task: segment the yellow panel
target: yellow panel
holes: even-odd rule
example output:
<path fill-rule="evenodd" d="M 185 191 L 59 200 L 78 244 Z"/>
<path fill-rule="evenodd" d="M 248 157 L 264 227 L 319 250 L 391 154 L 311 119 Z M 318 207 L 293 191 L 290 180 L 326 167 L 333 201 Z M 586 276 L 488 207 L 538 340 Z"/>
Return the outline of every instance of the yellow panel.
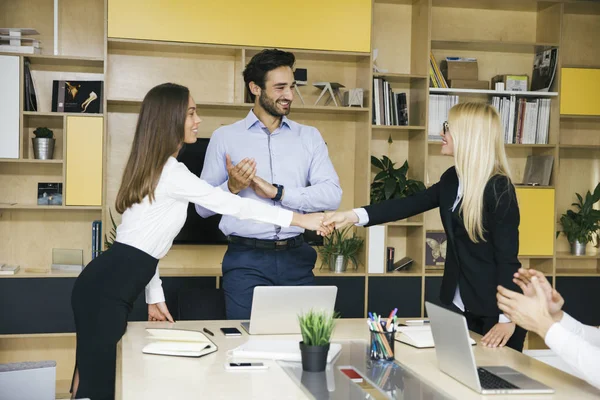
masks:
<path fill-rule="evenodd" d="M 600 115 L 600 98 L 597 93 L 600 93 L 600 69 L 578 68 L 562 68 L 560 99 L 560 114 L 583 115 Z"/>
<path fill-rule="evenodd" d="M 371 18 L 371 0 L 304 0 L 300 2 L 294 2 L 275 0 L 231 0 L 209 1 L 183 0 L 172 1 L 158 0 L 108 0 L 108 38 L 123 38 L 252 46 L 366 52 L 370 52 Z"/>
<path fill-rule="evenodd" d="M 68 116 L 67 121 L 66 135 L 67 140 L 66 163 L 66 205 L 100 206 L 102 201 L 103 127 L 103 117 L 80 117 Z"/>
<path fill-rule="evenodd" d="M 519 228 L 520 244 L 519 255 L 524 256 L 529 256 L 536 255 L 540 256 L 545 255 L 549 256 L 553 255 L 553 249 L 555 232 L 554 215 L 554 189 L 543 189 L 523 188 L 519 187 L 516 189 L 519 205 L 521 221 Z"/>

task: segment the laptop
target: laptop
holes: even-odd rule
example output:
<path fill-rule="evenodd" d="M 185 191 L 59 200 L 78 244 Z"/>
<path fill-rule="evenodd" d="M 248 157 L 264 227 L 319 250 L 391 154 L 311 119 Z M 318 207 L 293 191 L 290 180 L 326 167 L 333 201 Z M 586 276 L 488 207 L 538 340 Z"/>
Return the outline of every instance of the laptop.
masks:
<path fill-rule="evenodd" d="M 475 362 L 474 354 L 468 340 L 469 336 L 466 318 L 462 315 L 430 303 L 426 301 L 426 308 L 431 323 L 438 365 L 441 371 L 477 392 L 484 394 L 545 394 L 554 393 L 553 389 L 509 367 L 503 366 L 478 367 Z"/>
<path fill-rule="evenodd" d="M 298 315 L 312 310 L 317 312 L 322 311 L 333 313 L 337 292 L 337 286 L 257 286 L 254 290 L 250 321 L 245 321 L 241 323 L 242 328 L 252 335 L 267 334 L 301 334 L 298 319 Z"/>

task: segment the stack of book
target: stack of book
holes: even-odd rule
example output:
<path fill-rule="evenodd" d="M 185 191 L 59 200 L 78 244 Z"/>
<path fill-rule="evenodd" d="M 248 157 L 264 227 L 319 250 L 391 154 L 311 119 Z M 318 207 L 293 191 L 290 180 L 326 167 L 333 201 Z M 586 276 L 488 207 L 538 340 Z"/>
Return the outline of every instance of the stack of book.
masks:
<path fill-rule="evenodd" d="M 500 115 L 504 131 L 505 143 L 510 144 L 547 144 L 548 140 L 550 105 L 551 100 L 539 98 L 527 101 L 524 97 L 517 100 L 515 96 L 505 97 L 494 96 L 492 99 L 492 104 L 498 111 Z"/>
<path fill-rule="evenodd" d="M 9 265 L 0 263 L 0 275 L 13 275 L 17 273 L 19 270 L 21 268 L 17 265 Z"/>
<path fill-rule="evenodd" d="M 429 69 L 430 81 L 430 87 L 437 88 L 448 88 L 448 85 L 438 66 L 434 56 L 432 52 L 430 52 L 430 65 Z"/>
<path fill-rule="evenodd" d="M 40 34 L 34 29 L 26 28 L 0 28 L 0 52 L 7 53 L 37 54 L 41 53 L 40 41 L 36 39 L 25 37 L 27 35 L 36 35 Z"/>
<path fill-rule="evenodd" d="M 373 85 L 373 119 L 372 123 L 375 125 L 395 125 L 404 126 L 408 125 L 408 110 L 406 93 L 403 92 L 399 93 L 393 91 L 389 83 L 384 78 L 374 78 Z"/>
<path fill-rule="evenodd" d="M 444 122 L 448 120 L 448 114 L 450 109 L 459 102 L 459 97 L 455 95 L 437 95 L 429 94 L 429 113 L 428 136 L 428 141 L 442 141 L 440 134 Z"/>

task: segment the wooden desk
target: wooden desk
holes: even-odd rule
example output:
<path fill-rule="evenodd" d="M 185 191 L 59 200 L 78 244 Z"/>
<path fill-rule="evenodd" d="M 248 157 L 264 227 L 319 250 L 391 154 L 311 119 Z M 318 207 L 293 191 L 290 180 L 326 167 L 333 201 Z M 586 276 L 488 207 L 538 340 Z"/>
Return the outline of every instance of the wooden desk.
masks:
<path fill-rule="evenodd" d="M 240 327 L 237 321 L 182 321 L 176 323 L 176 328 L 201 330 L 206 327 L 216 334 L 211 338 L 219 348 L 218 352 L 198 359 L 149 355 L 143 354 L 141 350 L 147 342 L 145 327 L 168 327 L 168 323 L 130 322 L 127 331 L 119 346 L 117 360 L 117 399 L 128 400 L 142 399 L 147 400 L 156 400 L 193 398 L 260 399 L 306 399 L 307 395 L 285 372 L 275 361 L 266 361 L 270 368 L 266 370 L 229 372 L 223 366 L 227 358 L 227 351 L 244 343 L 250 337 L 244 332 L 241 337 L 224 337 L 218 328 L 228 326 Z M 477 365 L 507 365 L 556 389 L 555 395 L 501 396 L 482 396 L 439 371 L 434 348 L 421 350 L 396 342 L 396 359 L 405 367 L 416 374 L 424 381 L 454 398 L 463 400 L 478 399 L 552 399 L 579 400 L 600 398 L 600 391 L 581 380 L 508 348 L 490 349 L 479 345 L 474 347 Z M 344 319 L 339 321 L 334 333 L 334 340 L 368 340 L 368 332 L 364 319 Z M 282 339 L 301 338 L 293 335 L 271 336 Z M 478 336 L 472 335 L 478 341 Z"/>

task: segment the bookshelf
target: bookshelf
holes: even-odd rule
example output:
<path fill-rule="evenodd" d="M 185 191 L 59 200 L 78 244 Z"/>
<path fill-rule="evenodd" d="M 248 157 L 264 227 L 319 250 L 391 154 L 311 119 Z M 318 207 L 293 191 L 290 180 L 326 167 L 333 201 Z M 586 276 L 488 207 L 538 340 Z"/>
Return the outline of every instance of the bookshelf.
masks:
<path fill-rule="evenodd" d="M 296 67 L 308 69 L 308 83 L 330 80 L 365 90 L 364 108 L 313 105 L 321 91 L 310 85 L 300 87 L 305 104 L 296 98 L 289 118 L 318 128 L 331 149 L 330 154 L 344 190 L 341 210 L 369 204 L 369 186 L 376 172 L 370 165 L 370 156 L 388 155 L 396 163 L 410 162 L 408 176 L 431 186 L 454 161 L 439 154 L 439 143 L 428 139 L 429 94 L 457 94 L 460 101 L 488 101 L 492 95 L 548 98 L 551 105 L 548 144 L 507 144 L 510 167 L 517 182 L 521 179 L 528 155 L 553 155 L 555 160 L 549 189 L 555 189 L 553 223 L 557 231 L 560 216 L 574 200 L 574 194 L 590 190 L 600 179 L 600 116 L 560 115 L 560 67 L 600 68 L 600 5 L 590 2 L 515 0 L 373 0 L 371 48 L 379 50 L 376 63 L 382 72 L 372 72 L 373 55 L 369 52 L 291 49 L 297 56 Z M 66 296 L 75 274 L 23 273 L 24 268 L 49 268 L 52 247 L 83 248 L 87 264 L 91 254 L 90 231 L 92 220 L 102 219 L 105 233 L 110 226 L 109 209 L 119 222 L 113 206 L 143 97 L 152 86 L 169 81 L 188 85 L 197 103 L 200 117 L 199 137 L 209 137 L 217 127 L 243 119 L 252 105 L 246 103 L 241 70 L 260 47 L 108 38 L 106 0 L 60 0 L 59 55 L 52 54 L 54 37 L 52 11 L 45 0 L 21 0 L 15 7 L 0 3 L 0 26 L 31 26 L 38 29 L 44 47 L 42 54 L 29 57 L 41 107 L 39 112 L 20 112 L 20 153 L 18 159 L 0 159 L 0 188 L 0 211 L 0 252 L 4 262 L 20 264 L 23 271 L 11 278 L 28 278 L 29 284 L 57 285 L 55 295 Z M 320 259 L 313 270 L 319 284 L 339 284 L 345 303 L 358 307 L 358 316 L 364 316 L 367 310 L 383 313 L 400 304 L 403 317 L 425 316 L 423 301 L 436 299 L 443 271 L 426 269 L 425 232 L 443 229 L 436 210 L 411 219 L 385 224 L 386 244 L 396 248 L 396 260 L 409 254 L 415 261 L 409 270 L 398 273 L 375 274 L 367 272 L 369 238 L 365 229 L 357 230 L 366 240 L 360 257 L 361 267 L 339 275 L 319 268 Z M 67 118 L 83 115 L 51 112 L 51 84 L 52 79 L 104 79 L 103 197 L 101 206 L 40 207 L 33 204 L 36 182 L 65 182 Z M 505 73 L 530 75 L 536 51 L 550 47 L 559 47 L 558 73 L 550 92 L 500 92 L 484 90 L 428 88 L 430 50 L 439 62 L 447 56 L 477 57 L 480 81 Z M 553 254 L 532 254 L 519 257 L 523 265 L 544 271 L 560 291 L 565 290 L 567 302 L 574 301 L 578 284 L 591 296 L 600 293 L 600 251 L 588 245 L 589 256 L 575 258 L 568 254 L 568 244 L 562 235 L 555 240 Z M 160 263 L 161 275 L 172 283 L 201 279 L 210 287 L 218 286 L 225 246 L 175 246 Z M 63 360 L 57 372 L 57 380 L 68 380 L 72 372 L 74 340 L 54 337 L 18 337 L 0 338 L 0 362 L 26 357 L 18 349 L 45 347 L 33 353 Z M 409 112 L 408 126 L 373 125 L 372 79 L 382 78 L 389 82 L 393 90 L 406 92 Z M 34 160 L 31 145 L 32 130 L 45 125 L 53 130 L 57 139 L 54 160 Z M 573 316 L 600 324 L 590 311 L 574 309 Z M 24 304 L 37 293 L 32 288 L 18 304 Z M 63 355 L 54 356 L 59 346 Z M 19 279 L 9 280 L 15 286 Z"/>

